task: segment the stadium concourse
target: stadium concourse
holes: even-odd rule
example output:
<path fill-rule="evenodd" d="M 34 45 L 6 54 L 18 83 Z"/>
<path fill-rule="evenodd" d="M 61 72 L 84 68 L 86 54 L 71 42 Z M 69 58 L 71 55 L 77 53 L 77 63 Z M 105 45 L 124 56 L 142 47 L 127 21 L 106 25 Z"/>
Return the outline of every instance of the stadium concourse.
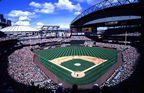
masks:
<path fill-rule="evenodd" d="M 31 92 L 35 91 L 44 92 L 44 89 L 51 89 L 46 91 L 48 91 L 53 92 L 62 88 L 63 93 L 66 93 L 72 91 L 71 89 L 63 88 L 63 84 L 59 83 L 60 84 L 55 83 L 52 78 L 47 77 L 41 70 L 41 69 L 36 66 L 33 62 L 33 58 L 34 54 L 32 50 L 36 49 L 36 50 L 56 48 L 58 47 L 62 47 L 71 46 L 71 44 L 69 43 L 63 43 L 66 41 L 79 40 L 83 40 L 84 44 L 79 45 L 81 46 L 98 47 L 115 49 L 121 52 L 122 56 L 122 65 L 117 68 L 111 77 L 105 81 L 102 85 L 99 85 L 100 89 L 102 90 L 105 86 L 109 87 L 114 86 L 122 82 L 127 79 L 132 75 L 135 70 L 136 65 L 140 56 L 139 52 L 138 52 L 137 48 L 134 47 L 129 45 L 126 46 L 126 50 L 124 45 L 117 44 L 113 44 L 98 42 L 96 42 L 84 36 L 71 36 L 73 37 L 65 38 L 58 38 L 44 39 L 40 40 L 38 39 L 30 40 L 33 42 L 31 47 L 29 46 L 25 46 L 30 42 L 28 41 L 27 40 L 26 45 L 23 45 L 19 44 L 16 38 L 0 38 L 0 63 L 1 61 L 0 70 L 0 76 L 1 74 L 0 82 L 2 82 L 0 86 L 0 92 L 4 92 L 9 91 L 16 93 L 23 92 Z M 37 43 L 41 43 L 41 44 L 45 43 L 48 42 L 46 46 L 41 47 L 40 45 L 37 45 Z M 56 40 L 60 40 L 62 42 L 60 42 Z M 26 87 L 21 87 L 21 86 L 25 86 Z"/>

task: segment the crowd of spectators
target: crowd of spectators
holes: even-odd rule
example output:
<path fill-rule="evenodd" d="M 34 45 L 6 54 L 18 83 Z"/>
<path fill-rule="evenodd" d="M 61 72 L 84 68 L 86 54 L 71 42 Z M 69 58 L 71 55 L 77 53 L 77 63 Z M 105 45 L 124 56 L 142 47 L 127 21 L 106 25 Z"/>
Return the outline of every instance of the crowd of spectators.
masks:
<path fill-rule="evenodd" d="M 16 37 L 0 37 L 0 42 L 3 41 L 15 39 L 19 39 Z"/>
<path fill-rule="evenodd" d="M 92 39 L 85 37 L 87 36 L 71 36 L 70 40 L 90 40 Z"/>
<path fill-rule="evenodd" d="M 49 78 L 46 79 L 42 74 L 43 73 L 33 62 L 33 58 L 34 54 L 33 53 L 30 49 L 30 47 L 23 47 L 23 48 L 15 50 L 9 57 L 8 55 L 8 69 L 7 67 L 8 73 L 11 77 L 12 78 L 18 82 L 22 83 L 26 85 L 31 85 L 32 81 L 37 86 L 38 84 L 40 88 L 53 89 L 58 89 L 59 85 L 55 83 L 54 82 L 54 81 Z M 112 86 L 117 84 L 121 82 L 130 77 L 133 72 L 134 72 L 137 60 L 140 55 L 137 50 L 137 49 L 129 45 L 126 46 L 118 44 L 114 44 L 98 42 L 95 42 L 84 36 L 78 36 L 80 37 L 74 36 L 73 36 L 69 38 L 58 38 L 42 39 L 38 39 L 25 41 L 21 41 L 21 43 L 28 44 L 31 42 L 33 44 L 48 42 L 53 42 L 58 41 L 56 42 L 62 41 L 81 40 L 85 40 L 84 46 L 88 46 L 90 47 L 94 46 L 101 47 L 111 47 L 116 49 L 122 53 L 122 58 L 123 64 L 117 69 L 116 70 L 117 72 L 113 79 L 109 82 L 106 81 L 101 87 L 106 86 Z M 69 46 L 71 44 L 62 44 L 61 47 Z M 5 39 L 1 39 L 2 42 Z M 6 38 L 5 40 L 7 40 Z M 37 47 L 39 47 L 38 45 Z"/>
<path fill-rule="evenodd" d="M 40 87 L 50 88 L 55 89 L 57 89 L 58 86 L 50 79 L 48 80 L 45 79 L 41 73 L 42 73 L 38 67 L 33 63 L 33 53 L 31 52 L 29 47 L 24 47 L 24 48 L 16 50 L 16 51 L 11 54 L 8 58 L 9 62 L 8 67 L 8 72 L 11 77 L 15 80 L 26 85 L 31 85 L 31 82 L 34 82 L 34 84 L 39 84 Z M 45 82 L 46 81 L 48 82 Z"/>
<path fill-rule="evenodd" d="M 62 41 L 62 38 L 50 38 L 48 39 L 32 39 L 20 41 L 21 44 L 25 45 L 29 44 L 33 45 L 34 44 L 38 44 L 50 42 L 58 42 Z"/>
<path fill-rule="evenodd" d="M 94 46 L 94 41 L 85 41 L 84 46 L 89 46 L 90 47 Z"/>
<path fill-rule="evenodd" d="M 120 74 L 116 81 L 116 83 L 119 83 L 131 76 L 131 75 L 134 71 L 135 70 L 136 62 L 138 62 L 138 58 L 140 55 L 137 51 L 137 49 L 133 47 L 129 46 L 125 51 L 122 51 L 122 53 L 123 65 L 119 67 L 119 72 Z"/>
<path fill-rule="evenodd" d="M 128 46 L 116 44 L 102 43 L 98 42 L 97 41 L 96 46 L 101 47 L 110 47 L 115 48 L 120 51 L 121 51 L 122 55 L 122 60 L 123 64 L 117 69 L 115 70 L 118 71 L 118 72 L 111 81 L 112 82 L 105 82 L 102 86 L 104 85 L 111 86 L 115 85 L 125 80 L 131 76 L 135 69 L 136 63 L 138 60 L 138 58 L 140 55 L 137 50 L 137 49 L 129 45 Z"/>
<path fill-rule="evenodd" d="M 121 66 L 117 69 L 118 71 L 118 72 L 115 76 L 111 81 L 112 82 L 107 83 L 109 82 L 106 82 L 109 86 L 118 84 L 119 83 L 126 79 L 133 73 L 135 64 L 137 59 L 138 59 L 139 54 L 138 53 L 136 49 L 136 48 L 133 47 L 128 45 L 129 46 L 126 46 L 118 44 L 112 44 L 108 43 L 96 42 L 96 45 L 94 41 L 90 40 L 83 36 L 80 37 L 72 36 L 73 37 L 66 39 L 69 40 L 67 39 L 72 40 L 86 40 L 84 44 L 84 46 L 88 46 L 90 47 L 94 46 L 101 47 L 109 47 L 114 48 L 122 52 L 122 55 L 123 65 Z M 62 44 L 61 47 L 65 47 L 66 46 L 70 44 Z M 52 41 L 54 41 L 55 38 L 54 37 Z M 60 41 L 60 38 L 56 38 L 59 39 Z M 42 40 L 45 41 L 47 40 Z M 61 39 L 62 41 L 62 38 Z"/>
<path fill-rule="evenodd" d="M 41 39 L 34 39 L 24 40 L 20 41 L 21 44 L 25 45 L 32 44 L 30 45 L 36 44 L 40 43 L 38 44 L 42 43 L 53 42 L 70 42 L 72 40 L 92 40 L 84 36 L 72 36 L 68 38 L 65 38 L 59 37 L 55 38 Z"/>
<path fill-rule="evenodd" d="M 101 47 L 111 47 L 116 49 L 120 51 L 124 50 L 125 46 L 126 45 L 114 44 L 106 43 L 96 42 L 96 46 Z M 126 48 L 130 47 L 131 46 L 126 46 Z"/>
<path fill-rule="evenodd" d="M 142 34 L 138 32 L 133 32 L 135 33 L 127 33 L 127 37 L 128 36 L 140 36 Z M 110 36 L 125 36 L 126 34 L 124 33 L 122 34 L 115 34 Z"/>

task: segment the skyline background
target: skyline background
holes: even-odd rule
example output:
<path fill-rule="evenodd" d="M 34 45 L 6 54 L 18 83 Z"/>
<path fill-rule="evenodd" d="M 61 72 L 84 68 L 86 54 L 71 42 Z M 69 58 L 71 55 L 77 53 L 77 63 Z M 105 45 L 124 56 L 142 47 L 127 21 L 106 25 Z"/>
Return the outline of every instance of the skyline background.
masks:
<path fill-rule="evenodd" d="M 12 25 L 27 25 L 33 27 L 40 27 L 43 25 L 60 25 L 60 28 L 69 28 L 69 26 L 72 20 L 78 15 L 86 9 L 93 5 L 102 1 L 104 0 L 20 0 L 2 0 L 0 3 L 0 14 L 3 14 L 5 18 L 10 20 L 12 21 Z"/>

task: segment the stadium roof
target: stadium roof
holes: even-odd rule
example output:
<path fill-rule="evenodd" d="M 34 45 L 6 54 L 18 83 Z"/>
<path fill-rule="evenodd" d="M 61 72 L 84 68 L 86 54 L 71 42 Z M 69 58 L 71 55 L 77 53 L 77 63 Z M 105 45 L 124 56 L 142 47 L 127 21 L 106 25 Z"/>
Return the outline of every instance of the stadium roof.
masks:
<path fill-rule="evenodd" d="M 114 17 L 108 17 L 95 20 L 85 23 L 84 25 L 96 24 L 97 23 L 102 23 L 114 21 L 119 21 L 128 20 L 137 19 L 141 19 L 141 16 L 118 16 Z"/>
<path fill-rule="evenodd" d="M 20 31 L 35 31 L 33 32 L 38 31 L 40 30 L 27 26 L 20 26 L 16 25 L 18 26 L 12 26 L 6 27 L 2 29 L 0 29 L 0 31 L 4 32 L 15 31 L 15 32 Z"/>
<path fill-rule="evenodd" d="M 118 6 L 130 4 L 134 3 L 138 3 L 140 1 L 138 0 L 105 0 L 99 3 L 97 3 L 94 5 L 85 10 L 74 19 L 71 23 L 72 24 L 81 18 L 87 15 L 100 10 L 107 8 Z"/>

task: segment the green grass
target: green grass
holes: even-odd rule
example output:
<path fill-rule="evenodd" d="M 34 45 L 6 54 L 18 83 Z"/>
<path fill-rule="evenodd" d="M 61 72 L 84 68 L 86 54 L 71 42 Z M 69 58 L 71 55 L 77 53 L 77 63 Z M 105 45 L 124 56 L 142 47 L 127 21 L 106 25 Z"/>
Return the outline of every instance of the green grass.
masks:
<path fill-rule="evenodd" d="M 67 61 L 62 63 L 61 65 L 70 69 L 74 71 L 82 71 L 96 64 L 93 63 L 88 61 L 87 61 L 79 59 L 72 59 L 74 60 Z M 81 65 L 82 66 L 77 66 L 73 65 L 76 63 L 80 63 Z"/>
<path fill-rule="evenodd" d="M 58 48 L 45 50 L 37 51 L 37 52 L 39 55 L 39 60 L 42 65 L 43 65 L 50 71 L 54 74 L 61 80 L 66 83 L 71 85 L 74 84 L 81 85 L 85 85 L 91 83 L 95 81 L 99 78 L 113 66 L 117 61 L 117 55 L 118 51 L 110 49 L 89 47 L 61 47 L 63 48 Z M 47 61 L 50 60 L 60 57 L 67 56 L 71 56 L 73 55 L 90 56 L 91 56 L 104 59 L 104 60 L 108 60 L 107 61 L 94 68 L 90 70 L 85 73 L 85 77 L 81 78 L 74 78 L 71 76 L 71 72 L 68 71 L 50 62 Z M 94 63 L 79 59 L 75 59 L 73 60 L 72 60 L 62 63 L 62 65 L 68 68 L 73 70 L 74 71 L 81 71 L 94 65 Z M 73 65 L 76 63 L 80 63 L 82 65 L 78 67 Z"/>

